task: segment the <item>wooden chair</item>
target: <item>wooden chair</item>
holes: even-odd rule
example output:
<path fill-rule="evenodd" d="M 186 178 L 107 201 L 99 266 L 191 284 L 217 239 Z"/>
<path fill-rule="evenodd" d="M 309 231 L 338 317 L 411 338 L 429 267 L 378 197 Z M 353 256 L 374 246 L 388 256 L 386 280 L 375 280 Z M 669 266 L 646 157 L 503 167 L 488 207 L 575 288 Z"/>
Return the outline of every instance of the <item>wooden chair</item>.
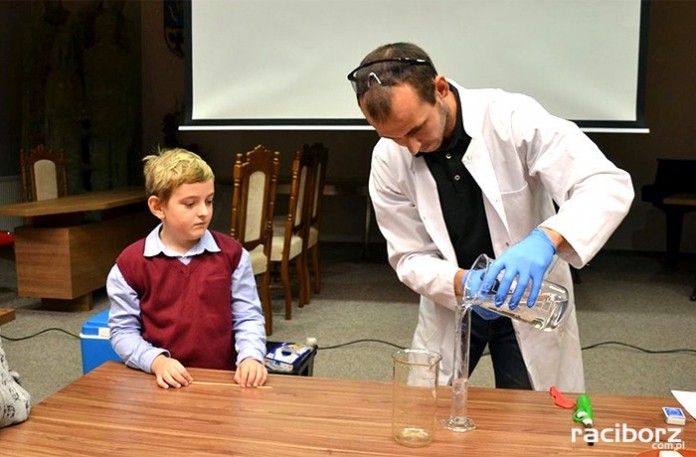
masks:
<path fill-rule="evenodd" d="M 319 237 L 322 209 L 323 196 L 326 178 L 326 174 L 328 159 L 328 149 L 321 143 L 317 143 L 311 146 L 304 145 L 305 150 L 311 150 L 316 157 L 316 161 L 314 177 L 314 184 L 312 192 L 312 203 L 309 214 L 309 229 L 304 249 L 307 255 L 308 265 L 311 264 L 311 269 L 314 275 L 314 285 L 313 289 L 314 293 L 319 294 L 321 289 L 320 255 L 319 250 Z"/>
<path fill-rule="evenodd" d="M 296 151 L 292 166 L 292 176 L 287 215 L 282 217 L 283 221 L 279 222 L 278 217 L 274 222 L 274 232 L 271 257 L 271 262 L 279 266 L 282 286 L 285 302 L 285 319 L 290 321 L 292 314 L 292 292 L 290 276 L 290 266 L 291 260 L 295 265 L 298 283 L 298 299 L 300 308 L 309 302 L 309 275 L 306 254 L 303 250 L 304 240 L 308 231 L 308 206 L 306 202 L 311 201 L 311 195 L 315 157 L 301 149 Z"/>
<path fill-rule="evenodd" d="M 250 152 L 237 154 L 233 172 L 234 184 L 231 213 L 231 236 L 239 241 L 250 254 L 254 275 L 262 275 L 259 287 L 261 300 L 264 310 L 267 336 L 272 334 L 272 312 L 270 291 L 271 283 L 271 254 L 273 235 L 272 219 L 274 211 L 278 177 L 280 168 L 280 153 L 258 145 Z"/>
<path fill-rule="evenodd" d="M 66 166 L 63 151 L 51 149 L 42 144 L 30 150 L 27 155 L 24 150 L 20 150 L 21 182 L 25 201 L 36 201 L 66 196 L 68 193 L 67 189 Z"/>
<path fill-rule="evenodd" d="M 23 197 L 25 202 L 42 200 L 60 197 L 68 194 L 67 187 L 66 168 L 64 156 L 62 150 L 55 151 L 41 144 L 26 154 L 24 150 L 20 150 L 20 169 Z M 14 247 L 15 238 L 13 233 L 3 231 L 0 235 L 0 247 Z"/>

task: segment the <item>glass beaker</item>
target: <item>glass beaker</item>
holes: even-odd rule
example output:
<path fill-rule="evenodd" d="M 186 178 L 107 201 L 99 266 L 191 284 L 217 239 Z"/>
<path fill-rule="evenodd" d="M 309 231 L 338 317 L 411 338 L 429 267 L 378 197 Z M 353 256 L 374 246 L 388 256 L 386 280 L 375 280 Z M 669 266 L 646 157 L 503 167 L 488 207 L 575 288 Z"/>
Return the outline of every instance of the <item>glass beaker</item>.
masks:
<path fill-rule="evenodd" d="M 528 308 L 527 301 L 529 294 L 529 287 L 524 293 L 516 309 L 509 309 L 509 302 L 516 285 L 514 280 L 506 299 L 501 306 L 496 306 L 495 299 L 498 281 L 490 291 L 481 291 L 482 280 L 493 261 L 485 254 L 481 254 L 473 263 L 464 286 L 464 305 L 469 306 L 478 306 L 510 318 L 528 323 L 541 330 L 550 331 L 558 327 L 564 318 L 568 305 L 568 292 L 564 287 L 543 279 L 539 294 L 533 306 Z"/>
<path fill-rule="evenodd" d="M 413 349 L 404 349 L 396 352 L 392 355 L 393 363 L 392 418 L 392 437 L 399 444 L 410 447 L 420 447 L 430 444 L 433 440 L 436 424 L 437 392 L 439 369 L 441 355 L 432 351 Z"/>

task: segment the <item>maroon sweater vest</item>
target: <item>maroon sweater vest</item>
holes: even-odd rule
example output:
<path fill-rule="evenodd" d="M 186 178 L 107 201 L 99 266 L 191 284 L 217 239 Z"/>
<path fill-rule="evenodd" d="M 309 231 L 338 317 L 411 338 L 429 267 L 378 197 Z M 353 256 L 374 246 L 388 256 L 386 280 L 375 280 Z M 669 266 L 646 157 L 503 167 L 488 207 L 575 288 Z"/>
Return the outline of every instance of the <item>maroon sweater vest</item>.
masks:
<path fill-rule="evenodd" d="M 140 301 L 140 318 L 143 338 L 155 346 L 168 350 L 172 357 L 180 361 L 184 366 L 217 369 L 235 369 L 236 353 L 234 346 L 233 318 L 231 310 L 231 275 L 238 266 L 243 248 L 237 241 L 222 233 L 210 231 L 222 252 L 212 253 L 207 251 L 193 257 L 187 266 L 179 260 L 161 254 L 154 257 L 143 257 L 145 239 L 132 243 L 119 256 L 116 263 L 125 280 L 136 292 Z"/>

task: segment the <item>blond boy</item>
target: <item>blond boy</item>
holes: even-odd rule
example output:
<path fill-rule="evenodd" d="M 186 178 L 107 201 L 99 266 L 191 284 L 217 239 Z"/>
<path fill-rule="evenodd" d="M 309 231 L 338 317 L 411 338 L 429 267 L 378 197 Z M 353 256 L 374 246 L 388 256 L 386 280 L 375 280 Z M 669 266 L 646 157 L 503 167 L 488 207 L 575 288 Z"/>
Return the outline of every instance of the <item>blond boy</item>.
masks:
<path fill-rule="evenodd" d="M 186 367 L 196 367 L 235 370 L 234 381 L 245 387 L 264 385 L 268 373 L 263 363 L 266 337 L 263 316 L 248 252 L 235 240 L 224 234 L 207 229 L 213 215 L 214 175 L 211 169 L 197 154 L 181 149 L 170 149 L 143 158 L 145 183 L 149 209 L 161 222 L 147 237 L 132 244 L 120 254 L 107 279 L 107 291 L 111 304 L 109 320 L 111 345 L 127 365 L 155 375 L 157 384 L 163 388 L 187 386 L 194 381 Z"/>

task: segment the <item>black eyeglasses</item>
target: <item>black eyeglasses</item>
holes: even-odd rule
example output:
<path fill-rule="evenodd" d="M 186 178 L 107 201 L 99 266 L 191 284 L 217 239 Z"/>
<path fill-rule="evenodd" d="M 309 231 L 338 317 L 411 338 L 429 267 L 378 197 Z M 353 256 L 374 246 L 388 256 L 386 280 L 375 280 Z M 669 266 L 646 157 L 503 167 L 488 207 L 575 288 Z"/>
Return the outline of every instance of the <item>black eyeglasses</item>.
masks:
<path fill-rule="evenodd" d="M 380 85 L 388 85 L 396 81 L 402 81 L 403 73 L 413 66 L 419 66 L 423 65 L 428 66 L 435 72 L 435 68 L 430 61 L 423 59 L 394 57 L 369 61 L 357 67 L 347 75 L 347 79 L 350 81 L 354 91 L 359 95 L 367 91 L 373 83 Z M 370 72 L 370 68 L 378 64 L 382 64 L 377 68 Z"/>

